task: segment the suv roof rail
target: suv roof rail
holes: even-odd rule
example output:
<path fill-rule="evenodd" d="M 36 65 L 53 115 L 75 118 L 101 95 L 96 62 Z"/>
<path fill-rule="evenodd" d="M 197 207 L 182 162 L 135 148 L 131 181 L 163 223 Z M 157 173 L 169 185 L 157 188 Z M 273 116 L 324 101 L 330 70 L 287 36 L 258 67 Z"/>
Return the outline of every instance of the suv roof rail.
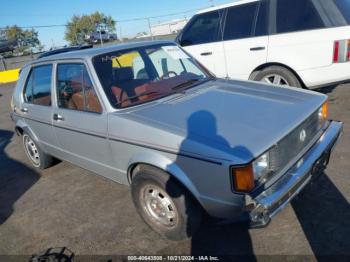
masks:
<path fill-rule="evenodd" d="M 93 48 L 93 45 L 83 45 L 79 46 L 73 46 L 57 49 L 45 52 L 40 55 L 39 55 L 37 59 L 54 55 L 64 53 L 73 51 L 77 51 L 85 49 Z"/>

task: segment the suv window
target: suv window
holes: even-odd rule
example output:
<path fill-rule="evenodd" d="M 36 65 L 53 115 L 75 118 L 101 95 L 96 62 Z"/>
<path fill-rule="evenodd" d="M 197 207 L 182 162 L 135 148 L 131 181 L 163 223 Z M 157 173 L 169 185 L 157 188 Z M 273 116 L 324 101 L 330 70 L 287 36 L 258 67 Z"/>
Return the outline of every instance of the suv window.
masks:
<path fill-rule="evenodd" d="M 42 65 L 44 66 L 39 66 L 32 68 L 28 79 L 25 87 L 24 98 L 26 102 L 38 105 L 47 106 L 51 106 L 51 94 L 52 72 L 52 65 Z"/>
<path fill-rule="evenodd" d="M 277 33 L 284 33 L 296 31 L 316 29 L 325 27 L 325 25 L 311 0 L 278 0 L 277 3 Z"/>
<path fill-rule="evenodd" d="M 341 14 L 341 15 L 348 25 L 350 24 L 350 1 L 346 0 L 334 0 L 334 2 L 337 8 Z"/>
<path fill-rule="evenodd" d="M 269 10 L 269 6 L 267 1 L 260 1 L 260 2 L 257 19 L 255 29 L 254 36 L 263 36 L 268 35 L 268 23 L 269 19 L 268 18 Z"/>
<path fill-rule="evenodd" d="M 209 12 L 195 16 L 183 33 L 181 37 L 181 46 L 185 46 L 208 43 L 218 41 L 218 37 L 220 29 L 220 18 L 221 14 L 218 10 L 213 12 Z"/>
<path fill-rule="evenodd" d="M 224 36 L 224 40 L 233 40 L 237 39 L 250 37 L 252 35 L 253 27 L 256 15 L 257 8 L 259 3 L 257 2 L 247 4 L 235 6 L 228 8 L 227 12 L 227 16 L 225 25 Z"/>
<path fill-rule="evenodd" d="M 88 73 L 84 64 L 72 63 L 65 64 L 57 64 L 57 87 L 58 107 L 63 108 L 91 112 L 100 113 L 102 112 L 102 108 L 91 81 L 89 77 Z"/>

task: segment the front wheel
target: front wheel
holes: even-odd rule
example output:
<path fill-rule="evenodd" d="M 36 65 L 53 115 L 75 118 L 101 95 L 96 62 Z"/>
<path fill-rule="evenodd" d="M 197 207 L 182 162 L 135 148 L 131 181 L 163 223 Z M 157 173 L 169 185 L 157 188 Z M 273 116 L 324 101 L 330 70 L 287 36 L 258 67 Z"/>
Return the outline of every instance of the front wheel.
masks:
<path fill-rule="evenodd" d="M 199 206 L 185 188 L 184 188 L 168 174 L 155 168 L 147 166 L 136 167 L 132 180 L 132 195 L 133 201 L 138 212 L 145 222 L 155 231 L 161 235 L 171 240 L 181 240 L 192 236 L 198 230 L 201 219 L 201 210 Z"/>
<path fill-rule="evenodd" d="M 270 84 L 282 86 L 288 86 L 293 87 L 302 88 L 302 85 L 298 78 L 295 75 L 295 74 L 286 68 L 278 66 L 270 66 L 256 73 L 254 77 L 253 76 L 253 80 L 258 81 L 264 82 Z"/>

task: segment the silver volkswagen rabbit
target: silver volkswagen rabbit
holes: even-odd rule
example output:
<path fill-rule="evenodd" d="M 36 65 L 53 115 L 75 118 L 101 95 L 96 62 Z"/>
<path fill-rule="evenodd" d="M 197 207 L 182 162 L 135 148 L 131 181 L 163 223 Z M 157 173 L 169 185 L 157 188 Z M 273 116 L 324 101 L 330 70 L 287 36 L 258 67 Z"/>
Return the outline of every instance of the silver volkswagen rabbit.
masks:
<path fill-rule="evenodd" d="M 235 220 L 247 217 L 252 227 L 266 226 L 274 215 L 280 211 L 313 179 L 319 175 L 329 162 L 331 152 L 342 131 L 342 123 L 328 120 L 328 109 L 327 96 L 310 91 L 252 82 L 219 79 L 173 42 L 164 41 L 123 44 L 109 47 L 47 54 L 22 68 L 19 79 L 13 95 L 11 115 L 18 135 L 22 136 L 25 152 L 34 166 L 41 169 L 51 167 L 54 158 L 70 162 L 119 183 L 131 186 L 132 197 L 137 210 L 146 223 L 157 232 L 170 239 L 177 240 L 192 236 L 199 227 L 203 213 L 222 219 Z"/>

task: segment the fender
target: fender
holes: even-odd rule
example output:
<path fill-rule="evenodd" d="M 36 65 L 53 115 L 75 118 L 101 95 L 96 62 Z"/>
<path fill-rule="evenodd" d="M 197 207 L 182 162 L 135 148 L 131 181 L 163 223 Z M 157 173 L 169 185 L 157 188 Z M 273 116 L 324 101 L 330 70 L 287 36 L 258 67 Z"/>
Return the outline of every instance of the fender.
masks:
<path fill-rule="evenodd" d="M 15 129 L 20 128 L 29 135 L 30 135 L 33 140 L 40 145 L 40 142 L 38 138 L 32 130 L 22 118 L 18 117 L 17 116 L 17 120 L 15 122 Z"/>
<path fill-rule="evenodd" d="M 129 183 L 131 184 L 131 174 L 132 168 L 139 164 L 145 164 L 153 166 L 162 170 L 168 173 L 173 176 L 189 190 L 196 199 L 200 202 L 200 195 L 197 189 L 192 182 L 179 166 L 172 160 L 165 156 L 154 152 L 140 152 L 133 156 L 130 160 L 128 164 L 128 173 L 127 171 Z"/>

